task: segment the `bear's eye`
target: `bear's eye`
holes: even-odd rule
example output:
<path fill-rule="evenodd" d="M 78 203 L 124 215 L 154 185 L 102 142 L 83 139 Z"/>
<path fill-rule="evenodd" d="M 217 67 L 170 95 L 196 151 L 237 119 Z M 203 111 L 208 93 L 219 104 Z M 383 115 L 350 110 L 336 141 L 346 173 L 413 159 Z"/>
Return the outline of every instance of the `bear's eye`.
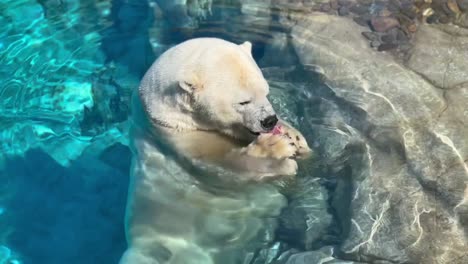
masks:
<path fill-rule="evenodd" d="M 245 101 L 238 103 L 241 105 L 246 105 L 250 103 L 251 103 L 250 99 L 249 101 Z"/>

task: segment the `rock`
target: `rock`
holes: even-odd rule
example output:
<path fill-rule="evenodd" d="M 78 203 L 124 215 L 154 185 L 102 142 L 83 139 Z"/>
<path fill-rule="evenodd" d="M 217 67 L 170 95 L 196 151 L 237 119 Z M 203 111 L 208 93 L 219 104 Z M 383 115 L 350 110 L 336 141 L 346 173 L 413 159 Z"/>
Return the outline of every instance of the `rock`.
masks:
<path fill-rule="evenodd" d="M 379 47 L 382 43 L 380 41 L 376 40 L 372 41 L 371 40 L 370 46 L 374 48 L 375 48 Z"/>
<path fill-rule="evenodd" d="M 426 23 L 430 24 L 434 24 L 438 22 L 439 21 L 439 17 L 441 17 L 437 14 L 434 14 L 430 16 L 426 19 Z"/>
<path fill-rule="evenodd" d="M 433 8 L 429 7 L 425 9 L 424 9 L 421 14 L 423 18 L 426 18 L 434 14 L 435 12 Z M 443 9 L 442 11 L 437 12 L 439 13 L 443 13 Z"/>
<path fill-rule="evenodd" d="M 333 218 L 328 206 L 329 193 L 324 184 L 325 179 L 316 176 L 321 175 L 316 163 L 308 160 L 300 163 L 299 173 L 294 184 L 290 185 L 285 192 L 289 202 L 288 206 L 283 210 L 279 218 L 279 226 L 276 232 L 276 240 L 289 246 L 280 250 L 282 252 L 292 247 L 307 250 L 335 242 L 337 237 L 329 234 L 331 229 L 336 228 L 333 222 Z M 303 77 L 317 76 L 314 72 L 302 70 L 302 67 L 296 67 L 299 63 L 294 66 L 262 68 L 263 74 L 270 84 L 270 93 L 271 101 L 275 109 L 283 109 L 281 116 L 302 131 L 305 137 L 313 138 L 310 127 L 307 121 L 299 119 L 298 113 L 302 112 L 304 105 L 310 105 L 310 100 L 314 100 L 308 89 L 312 84 L 316 88 L 325 86 L 315 79 Z M 329 141 L 321 142 L 325 152 L 333 154 L 335 149 L 341 148 L 340 141 L 333 137 L 329 137 Z M 282 262 L 257 262 L 257 257 L 255 263 L 284 263 Z M 320 115 L 319 111 L 315 111 L 317 119 Z"/>
<path fill-rule="evenodd" d="M 322 5 L 321 3 L 320 10 L 323 12 L 327 12 L 331 11 L 331 7 L 329 3 L 323 3 Z"/>
<path fill-rule="evenodd" d="M 271 34 L 272 38 L 265 46 L 264 54 L 262 58 L 259 62 L 260 67 L 267 66 L 269 67 L 274 66 L 279 66 L 294 65 L 298 64 L 297 59 L 293 49 L 288 40 L 288 35 L 285 33 L 276 32 Z M 279 53 L 282 56 L 278 56 Z"/>
<path fill-rule="evenodd" d="M 338 131 L 344 135 L 337 139 L 342 145 L 342 149 L 336 148 L 334 156 L 339 156 L 334 167 L 338 171 L 342 168 L 343 177 L 337 177 L 337 189 L 343 190 L 332 194 L 333 207 L 343 231 L 341 235 L 342 241 L 335 249 L 336 255 L 345 254 L 347 260 L 371 263 L 468 263 L 466 232 L 468 220 L 468 169 L 465 162 L 468 158 L 466 137 L 468 133 L 466 88 L 453 88 L 445 92 L 428 82 L 429 77 L 433 83 L 443 82 L 444 73 L 428 75 L 417 73 L 396 62 L 391 55 L 377 52 L 368 47 L 368 42 L 358 34 L 364 30 L 346 18 L 314 13 L 305 15 L 292 30 L 292 41 L 302 65 L 316 65 L 332 92 L 328 96 L 321 92 L 328 104 L 320 104 L 322 116 L 333 116 L 337 122 L 326 124 L 329 130 Z M 441 64 L 447 66 L 446 59 L 458 56 L 463 58 L 454 59 L 454 65 L 459 65 L 457 76 L 447 75 L 448 81 L 465 76 L 467 62 L 462 51 L 452 45 L 452 56 L 446 52 L 446 43 L 455 42 L 463 47 L 461 40 L 446 35 L 444 43 L 440 37 L 441 33 L 428 34 L 436 29 L 424 25 L 418 43 L 424 40 L 426 46 L 416 46 L 424 55 L 424 60 L 412 65 L 422 72 L 424 68 L 437 69 Z M 324 141 L 335 133 L 321 132 L 318 124 L 314 129 L 314 141 Z M 304 116 L 315 115 L 316 109 L 305 109 Z M 440 51 L 439 55 L 435 54 L 436 49 Z M 425 35 L 432 38 L 424 39 Z"/>
<path fill-rule="evenodd" d="M 362 26 L 368 26 L 369 24 L 369 20 L 366 19 L 361 17 L 357 17 L 353 18 L 353 21 L 359 25 Z"/>
<path fill-rule="evenodd" d="M 363 5 L 357 4 L 358 5 L 354 5 L 349 8 L 349 9 L 351 12 L 359 15 L 366 14 L 369 12 L 369 8 L 368 7 Z"/>
<path fill-rule="evenodd" d="M 416 19 L 417 15 L 417 12 L 413 9 L 403 9 L 405 10 L 401 10 L 401 13 L 409 19 L 411 20 Z"/>
<path fill-rule="evenodd" d="M 383 43 L 388 44 L 399 44 L 402 42 L 404 42 L 406 36 L 404 32 L 401 30 L 397 28 L 394 28 L 384 33 L 374 33 L 379 36 L 379 40 Z"/>
<path fill-rule="evenodd" d="M 451 22 L 451 19 L 447 16 L 443 16 L 443 15 L 439 17 L 438 22 L 442 24 L 447 24 Z"/>
<path fill-rule="evenodd" d="M 397 17 L 399 21 L 401 26 L 400 26 L 403 31 L 410 33 L 415 32 L 417 29 L 417 27 L 414 21 L 410 18 L 404 15 L 398 15 Z"/>
<path fill-rule="evenodd" d="M 255 258 L 253 254 L 247 256 L 242 263 L 259 264 L 276 263 L 278 263 L 274 261 L 279 257 L 280 258 L 284 258 L 286 254 L 289 254 L 289 253 L 294 250 L 287 250 L 287 246 L 282 243 L 278 242 L 274 243 L 274 244 L 267 248 L 261 249 L 258 253 L 257 251 Z M 285 251 L 286 250 L 285 254 L 280 254 Z"/>
<path fill-rule="evenodd" d="M 0 171 L 4 175 L 16 175 L 8 180 L 8 185 L 16 188 L 7 192 L 8 196 L 1 202 L 9 209 L 8 214 L 1 216 L 5 226 L 1 232 L 13 228 L 5 238 L 5 243 L 16 253 L 1 264 L 26 263 L 33 263 L 38 260 L 43 263 L 117 263 L 126 246 L 124 228 L 125 203 L 128 186 L 128 171 L 123 173 L 101 162 L 95 157 L 96 153 L 91 156 L 82 156 L 65 168 L 50 158 L 47 152 L 36 149 L 25 152 L 23 156 L 10 159 L 4 171 Z M 78 248 L 88 253 L 76 255 Z M 20 262 L 12 261 L 15 254 L 19 257 Z M 3 249 L 0 245 L 0 261 Z"/>
<path fill-rule="evenodd" d="M 320 250 L 304 252 L 291 254 L 285 264 L 308 264 L 317 263 L 338 264 L 359 264 L 362 262 L 346 261 L 337 259 L 333 256 L 334 252 L 334 248 L 329 246 L 320 249 Z"/>
<path fill-rule="evenodd" d="M 466 135 L 468 135 L 468 84 L 464 84 L 453 88 L 444 92 L 444 96 L 447 104 L 446 108 L 440 115 L 437 124 L 438 130 L 442 136 L 449 138 L 453 142 L 454 146 L 458 146 L 459 155 L 465 158 L 468 156 L 468 147 L 465 143 L 466 139 Z"/>
<path fill-rule="evenodd" d="M 413 33 L 417 31 L 417 25 L 413 23 L 414 24 L 408 25 L 408 26 L 407 28 L 409 32 Z"/>
<path fill-rule="evenodd" d="M 392 11 L 391 13 L 387 8 L 382 8 L 384 9 L 381 9 L 378 13 L 379 16 L 384 17 L 388 17 L 392 15 Z"/>
<path fill-rule="evenodd" d="M 373 0 L 360 0 L 358 1 L 356 0 L 356 2 L 360 2 L 358 3 L 364 6 L 371 7 L 374 2 L 377 2 Z"/>
<path fill-rule="evenodd" d="M 456 0 L 448 0 L 446 4 L 447 8 L 455 15 L 459 15 L 461 12 L 461 10 L 460 10 Z"/>
<path fill-rule="evenodd" d="M 423 76 L 433 84 L 440 88 L 446 89 L 454 87 L 463 83 L 468 82 L 468 52 L 468 36 L 463 36 L 457 37 L 439 29 L 439 27 L 427 25 L 421 25 L 419 30 L 416 34 L 414 40 L 414 49 L 408 62 L 407 66 L 419 74 Z"/>
<path fill-rule="evenodd" d="M 196 28 L 198 26 L 197 21 L 198 18 L 203 18 L 204 14 L 209 10 L 198 9 L 198 1 L 194 1 L 194 5 L 188 5 L 180 1 L 176 1 L 156 0 L 156 2 L 166 18 L 170 25 L 177 28 L 192 29 Z M 211 5 L 205 8 L 208 9 L 212 6 Z M 142 5 L 137 5 L 133 4 L 133 6 L 140 6 Z M 197 16 L 192 18 L 191 15 Z"/>
<path fill-rule="evenodd" d="M 151 24 L 153 20 L 154 10 L 150 8 L 149 4 L 144 2 L 137 4 L 131 1 L 113 1 L 112 10 L 109 16 L 110 24 L 103 33 L 101 48 L 106 56 L 106 60 L 127 67 L 129 75 L 137 75 L 140 79 L 156 57 L 149 41 L 149 37 L 148 28 Z M 182 27 L 182 24 L 178 24 L 180 14 L 172 13 L 168 13 L 176 10 L 168 9 L 163 9 L 170 6 L 161 6 L 161 10 L 164 10 L 164 18 L 170 23 L 174 22 L 173 26 L 177 25 Z"/>
<path fill-rule="evenodd" d="M 409 37 L 406 33 L 399 29 L 397 29 L 396 38 L 396 40 L 400 43 L 407 43 L 409 41 Z"/>
<path fill-rule="evenodd" d="M 320 178 L 307 177 L 299 180 L 297 187 L 292 190 L 289 199 L 291 202 L 283 211 L 280 218 L 280 227 L 278 228 L 277 235 L 280 240 L 292 245 L 296 248 L 302 248 L 309 250 L 318 245 L 322 242 L 326 236 L 332 221 L 332 216 L 327 212 L 328 208 L 327 201 L 329 199 L 328 194 L 321 184 Z"/>
<path fill-rule="evenodd" d="M 338 11 L 338 14 L 341 16 L 347 16 L 349 13 L 349 8 L 346 6 L 341 6 Z"/>
<path fill-rule="evenodd" d="M 390 17 L 385 17 L 379 16 L 381 17 L 372 17 L 371 21 L 371 25 L 374 31 L 380 32 L 384 32 L 395 27 L 399 26 L 399 23 L 397 19 Z"/>
<path fill-rule="evenodd" d="M 468 13 L 465 13 L 461 15 L 454 23 L 459 26 L 464 28 L 468 28 Z"/>
<path fill-rule="evenodd" d="M 455 27 L 451 25 L 437 25 L 436 28 L 450 35 L 458 37 L 468 37 L 468 29 L 457 27 Z"/>
<path fill-rule="evenodd" d="M 380 51 L 385 51 L 395 49 L 399 46 L 398 45 L 393 43 L 384 43 L 380 45 L 377 50 Z"/>
<path fill-rule="evenodd" d="M 379 35 L 377 33 L 373 32 L 366 32 L 368 31 L 360 33 L 366 38 L 371 41 L 379 40 Z"/>
<path fill-rule="evenodd" d="M 389 1 L 388 5 L 386 7 L 392 14 L 401 12 L 400 3 L 396 1 Z"/>
<path fill-rule="evenodd" d="M 393 30 L 393 29 L 391 30 L 385 34 L 381 36 L 381 40 L 383 43 L 390 44 L 394 44 L 396 42 L 397 34 L 397 29 Z"/>
<path fill-rule="evenodd" d="M 244 0 L 240 1 L 242 5 L 241 8 L 242 13 L 246 15 L 253 16 L 264 16 L 269 15 L 269 7 L 271 3 L 271 0 L 255 1 Z"/>
<path fill-rule="evenodd" d="M 345 6 L 349 7 L 350 5 L 354 3 L 354 0 L 338 0 L 338 4 L 341 6 Z"/>
<path fill-rule="evenodd" d="M 468 11 L 468 0 L 457 0 L 457 3 L 460 9 L 465 12 Z"/>
<path fill-rule="evenodd" d="M 119 142 L 103 150 L 99 155 L 99 160 L 103 162 L 113 168 L 119 170 L 123 174 L 127 174 L 130 170 L 131 156 L 131 152 L 128 146 L 125 146 Z"/>

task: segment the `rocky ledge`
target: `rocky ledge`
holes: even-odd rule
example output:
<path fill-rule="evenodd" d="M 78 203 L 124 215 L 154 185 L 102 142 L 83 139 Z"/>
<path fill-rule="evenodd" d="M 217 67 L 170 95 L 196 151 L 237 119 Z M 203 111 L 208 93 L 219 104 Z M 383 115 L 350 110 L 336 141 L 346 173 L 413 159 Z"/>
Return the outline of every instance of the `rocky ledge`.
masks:
<path fill-rule="evenodd" d="M 460 29 L 426 25 L 421 25 L 415 36 L 414 46 L 405 65 L 397 62 L 393 56 L 373 50 L 360 33 L 365 29 L 347 18 L 319 13 L 311 13 L 296 17 L 297 23 L 291 28 L 292 45 L 302 65 L 308 66 L 313 65 L 322 75 L 332 93 L 320 105 L 322 120 L 312 127 L 313 144 L 328 161 L 335 164 L 335 169 L 344 171 L 343 177 L 337 177 L 336 191 L 330 201 L 331 207 L 341 228 L 341 242 L 333 249 L 298 253 L 291 256 L 289 263 L 309 263 L 297 259 L 314 259 L 319 255 L 328 260 L 340 259 L 368 263 L 468 263 L 468 78 L 467 74 L 468 54 L 466 32 Z M 305 109 L 305 119 L 317 120 L 316 111 Z"/>

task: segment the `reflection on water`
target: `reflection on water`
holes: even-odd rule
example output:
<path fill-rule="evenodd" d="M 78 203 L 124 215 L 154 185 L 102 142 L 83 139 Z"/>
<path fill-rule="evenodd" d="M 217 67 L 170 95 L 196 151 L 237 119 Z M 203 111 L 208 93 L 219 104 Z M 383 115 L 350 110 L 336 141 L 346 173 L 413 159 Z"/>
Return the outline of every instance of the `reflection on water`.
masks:
<path fill-rule="evenodd" d="M 316 153 L 315 161 L 301 164 L 297 183 L 284 193 L 289 203 L 279 217 L 273 241 L 250 255 L 250 263 L 365 263 L 468 263 L 466 236 L 468 219 L 467 118 L 467 46 L 467 1 L 292 1 L 204 0 L 179 1 L 151 0 L 0 0 L 0 263 L 116 263 L 126 248 L 123 223 L 131 153 L 128 147 L 127 122 L 130 109 L 130 94 L 154 59 L 172 45 L 193 37 L 219 37 L 238 43 L 248 40 L 253 43 L 253 55 L 271 86 L 271 100 L 280 115 L 302 131 Z"/>

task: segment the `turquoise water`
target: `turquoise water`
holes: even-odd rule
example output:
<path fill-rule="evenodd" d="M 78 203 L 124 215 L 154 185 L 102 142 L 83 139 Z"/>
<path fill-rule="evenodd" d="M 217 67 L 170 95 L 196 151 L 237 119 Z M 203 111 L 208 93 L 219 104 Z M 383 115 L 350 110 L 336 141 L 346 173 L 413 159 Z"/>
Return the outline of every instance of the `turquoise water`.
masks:
<path fill-rule="evenodd" d="M 136 256 L 148 254 L 153 259 L 201 259 L 217 259 L 216 264 L 294 264 L 431 263 L 468 264 L 468 0 L 419 1 L 349 0 L 0 0 L 0 264 L 64 264 L 117 263 L 127 248 L 124 223 L 130 172 L 145 173 L 162 186 L 143 212 L 159 220 L 144 233 L 143 245 L 151 245 L 149 252 L 130 251 Z M 219 37 L 235 43 L 253 42 L 252 54 L 270 85 L 270 100 L 279 115 L 301 131 L 315 153 L 311 159 L 300 162 L 297 177 L 283 186 L 252 185 L 245 189 L 187 188 L 187 184 L 202 178 L 181 162 L 154 144 L 139 145 L 141 153 L 131 153 L 129 132 L 131 112 L 130 95 L 154 60 L 170 47 L 194 37 Z M 171 248 L 159 244 L 159 240 L 174 242 Z"/>
<path fill-rule="evenodd" d="M 252 54 L 270 85 L 270 100 L 280 116 L 303 133 L 315 155 L 300 163 L 296 181 L 279 188 L 246 188 L 240 196 L 218 190 L 182 192 L 189 202 L 180 204 L 175 185 L 164 176 L 189 175 L 169 158 L 142 165 L 168 187 L 162 191 L 159 228 L 174 236 L 191 233 L 188 239 L 173 240 L 191 250 L 172 252 L 162 246 L 154 248 L 154 258 L 168 259 L 172 254 L 188 258 L 212 256 L 217 264 L 467 263 L 468 167 L 466 166 L 467 80 L 457 83 L 458 78 L 466 78 L 468 55 L 462 52 L 468 43 L 467 29 L 429 25 L 417 20 L 434 11 L 433 19 L 443 20 L 448 13 L 454 23 L 468 22 L 468 5 L 466 1 L 432 1 L 434 10 L 428 10 L 431 1 L 274 0 L 0 0 L 0 264 L 62 264 L 117 263 L 127 248 L 124 223 L 131 168 L 135 168 L 129 145 L 130 95 L 155 59 L 169 48 L 192 37 L 218 37 L 240 44 L 246 40 L 253 42 Z M 219 250 L 219 242 L 239 230 L 239 236 L 253 240 Z M 145 155 L 157 161 L 160 156 L 149 150 Z M 420 13 L 411 15 L 415 2 Z M 378 27 L 395 27 L 380 33 Z M 447 81 L 454 87 L 436 86 Z M 446 74 L 434 74 L 446 68 Z"/>
<path fill-rule="evenodd" d="M 67 1 L 1 0 L 0 5 L 0 246 L 0 263 L 117 263 L 126 247 L 123 225 L 131 154 L 128 147 L 129 98 L 131 91 L 157 56 L 169 47 L 189 38 L 200 36 L 222 37 L 235 42 L 249 40 L 254 43 L 253 57 L 260 59 L 264 51 L 264 35 L 268 31 L 260 23 L 258 27 L 239 31 L 234 15 L 239 15 L 238 5 L 212 6 L 211 19 L 200 24 L 197 31 L 191 31 L 198 21 L 182 16 L 163 17 L 153 3 L 145 1 Z M 301 122 L 295 99 L 285 100 L 280 98 L 300 98 L 301 89 L 290 85 L 281 75 L 292 70 L 272 67 L 264 69 L 272 83 L 273 103 L 284 110 L 283 116 L 296 125 Z M 259 259 L 271 259 L 273 253 L 262 253 Z M 273 251 L 277 255 L 280 244 L 274 244 Z"/>
<path fill-rule="evenodd" d="M 136 61 L 119 64 L 104 46 L 105 39 L 115 36 L 110 1 L 48 1 L 8 0 L 0 2 L 0 203 L 0 263 L 117 263 L 126 246 L 123 226 L 130 159 L 130 153 L 127 147 L 126 121 L 128 117 L 128 97 L 130 89 L 138 84 L 138 80 L 148 65 L 144 58 L 152 59 L 146 54 L 135 54 Z"/>

